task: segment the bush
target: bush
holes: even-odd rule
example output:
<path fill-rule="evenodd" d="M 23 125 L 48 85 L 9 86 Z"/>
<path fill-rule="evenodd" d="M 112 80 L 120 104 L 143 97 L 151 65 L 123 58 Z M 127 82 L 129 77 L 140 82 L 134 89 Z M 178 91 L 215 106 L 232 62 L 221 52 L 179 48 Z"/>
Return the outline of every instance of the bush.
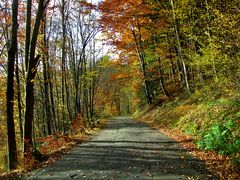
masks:
<path fill-rule="evenodd" d="M 215 123 L 207 132 L 203 132 L 201 135 L 202 139 L 197 142 L 197 146 L 205 150 L 213 150 L 219 153 L 219 154 L 228 155 L 235 157 L 239 151 L 240 147 L 240 137 L 238 133 L 236 136 L 235 130 L 239 125 L 236 118 L 227 118 L 227 120 L 225 124 Z M 236 117 L 238 117 L 239 113 L 238 113 Z"/>

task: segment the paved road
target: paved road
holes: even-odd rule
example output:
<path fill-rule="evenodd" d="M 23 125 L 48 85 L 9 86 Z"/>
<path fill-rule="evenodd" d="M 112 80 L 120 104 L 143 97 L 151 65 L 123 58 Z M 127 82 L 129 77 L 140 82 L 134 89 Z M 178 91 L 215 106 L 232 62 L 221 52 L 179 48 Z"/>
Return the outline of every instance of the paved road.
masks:
<path fill-rule="evenodd" d="M 83 143 L 78 147 L 73 149 L 70 153 L 64 156 L 64 157 L 48 167 L 32 172 L 30 177 L 26 177 L 23 179 L 48 179 L 46 180 L 57 179 L 63 180 L 72 179 L 98 179 L 96 180 L 105 179 L 113 180 L 118 179 L 156 179 L 160 180 L 191 179 L 217 179 L 215 178 L 209 178 L 203 162 L 190 156 L 178 143 L 157 130 L 153 130 L 144 123 L 140 123 L 125 117 L 118 117 L 110 120 L 107 126 L 90 140 Z"/>

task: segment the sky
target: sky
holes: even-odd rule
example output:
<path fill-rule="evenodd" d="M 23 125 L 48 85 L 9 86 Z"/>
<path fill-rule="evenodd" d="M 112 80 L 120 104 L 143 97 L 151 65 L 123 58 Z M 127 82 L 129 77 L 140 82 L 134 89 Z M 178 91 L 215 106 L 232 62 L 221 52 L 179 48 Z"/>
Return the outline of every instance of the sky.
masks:
<path fill-rule="evenodd" d="M 101 57 L 101 54 L 103 55 L 104 54 L 109 54 L 109 51 L 112 47 L 110 45 L 106 45 L 105 42 L 104 42 L 100 40 L 100 42 L 99 40 L 96 44 L 97 47 L 102 48 L 102 52 L 100 55 Z M 96 4 L 104 0 L 88 0 L 88 2 L 93 2 L 91 3 Z M 101 39 L 104 38 L 101 36 L 103 36 L 101 32 L 100 32 L 96 35 L 99 36 L 96 38 Z"/>
<path fill-rule="evenodd" d="M 96 4 L 102 1 L 100 0 L 88 0 L 90 3 L 92 1 L 93 4 Z"/>

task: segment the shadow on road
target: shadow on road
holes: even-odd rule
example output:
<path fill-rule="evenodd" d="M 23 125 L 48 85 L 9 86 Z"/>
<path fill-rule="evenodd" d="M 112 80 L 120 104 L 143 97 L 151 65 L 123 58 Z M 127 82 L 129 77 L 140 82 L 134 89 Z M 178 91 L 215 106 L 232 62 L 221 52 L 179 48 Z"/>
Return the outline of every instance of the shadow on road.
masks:
<path fill-rule="evenodd" d="M 50 166 L 32 173 L 32 176 L 28 177 L 28 179 L 161 179 L 165 180 L 170 179 L 187 179 L 191 178 L 198 179 L 218 179 L 210 175 L 206 169 L 204 163 L 200 160 L 191 156 L 176 142 L 158 131 L 151 129 L 143 123 L 139 123 L 129 119 L 117 119 L 109 121 L 107 127 L 91 140 L 84 143 L 79 147 L 74 149 L 62 159 Z"/>

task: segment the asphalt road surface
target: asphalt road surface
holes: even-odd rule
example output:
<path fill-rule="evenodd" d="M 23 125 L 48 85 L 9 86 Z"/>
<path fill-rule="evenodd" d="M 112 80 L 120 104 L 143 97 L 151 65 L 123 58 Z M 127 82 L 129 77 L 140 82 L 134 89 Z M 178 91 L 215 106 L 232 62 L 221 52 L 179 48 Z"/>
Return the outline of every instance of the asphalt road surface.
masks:
<path fill-rule="evenodd" d="M 60 160 L 45 168 L 34 171 L 22 178 L 31 180 L 36 179 L 54 180 L 81 179 L 87 179 L 94 180 L 107 179 L 111 180 L 120 179 L 144 179 L 164 180 L 187 179 L 217 179 L 210 176 L 205 167 L 204 163 L 198 159 L 193 157 L 180 146 L 180 144 L 157 130 L 153 130 L 147 125 L 125 117 L 118 117 L 109 120 L 108 125 L 90 140 L 83 143 L 78 147 L 75 148 L 67 154 Z"/>

